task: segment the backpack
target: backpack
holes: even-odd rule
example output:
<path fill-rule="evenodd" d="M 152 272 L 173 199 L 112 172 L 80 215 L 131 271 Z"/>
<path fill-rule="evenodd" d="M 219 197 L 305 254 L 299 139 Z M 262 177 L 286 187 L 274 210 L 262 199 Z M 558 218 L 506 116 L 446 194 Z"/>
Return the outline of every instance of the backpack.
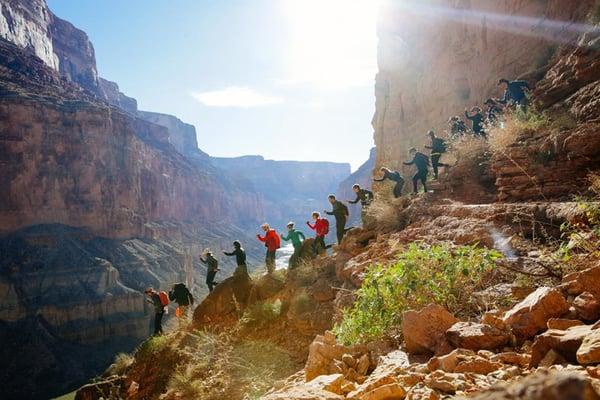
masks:
<path fill-rule="evenodd" d="M 324 218 L 321 218 L 323 222 L 324 226 L 325 235 L 327 235 L 329 232 L 329 223 L 328 219 Z"/>
<path fill-rule="evenodd" d="M 159 293 L 159 297 L 162 305 L 166 307 L 169 303 L 169 299 L 167 293 L 164 291 L 160 291 Z"/>
<path fill-rule="evenodd" d="M 436 151 L 440 153 L 444 153 L 447 151 L 447 147 L 446 143 L 443 139 L 439 138 L 436 138 L 436 142 L 433 147 L 434 147 L 434 151 Z"/>
<path fill-rule="evenodd" d="M 281 240 L 279 235 L 277 234 L 274 235 L 275 239 L 275 244 L 277 249 L 279 249 L 281 246 Z"/>

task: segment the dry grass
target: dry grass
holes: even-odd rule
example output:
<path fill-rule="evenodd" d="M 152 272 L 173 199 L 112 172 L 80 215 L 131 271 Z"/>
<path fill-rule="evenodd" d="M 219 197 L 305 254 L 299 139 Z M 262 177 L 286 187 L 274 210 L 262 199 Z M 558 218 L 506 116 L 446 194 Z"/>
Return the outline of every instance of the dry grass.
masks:
<path fill-rule="evenodd" d="M 114 362 L 109 367 L 107 371 L 107 375 L 124 375 L 132 364 L 133 364 L 134 360 L 133 356 L 129 354 L 123 353 L 119 353 L 115 358 Z"/>
<path fill-rule="evenodd" d="M 488 133 L 490 150 L 496 153 L 503 153 L 512 145 L 517 143 L 520 136 L 534 133 L 543 129 L 549 129 L 554 123 L 544 114 L 531 110 L 526 112 L 520 111 L 516 111 L 506 115 L 503 123 L 496 127 L 491 128 Z M 562 116 L 559 121 L 555 121 L 556 128 L 567 124 L 567 117 Z"/>

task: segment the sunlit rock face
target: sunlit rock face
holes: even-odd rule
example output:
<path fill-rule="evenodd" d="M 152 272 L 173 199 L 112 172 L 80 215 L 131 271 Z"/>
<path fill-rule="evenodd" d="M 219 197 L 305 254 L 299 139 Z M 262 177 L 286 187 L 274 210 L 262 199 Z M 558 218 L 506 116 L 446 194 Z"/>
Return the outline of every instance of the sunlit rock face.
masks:
<path fill-rule="evenodd" d="M 575 40 L 580 34 L 573 22 L 583 22 L 594 1 L 530 0 L 495 1 L 489 0 L 435 0 L 427 2 L 408 0 L 388 3 L 383 7 L 378 27 L 379 43 L 378 59 L 379 69 L 376 80 L 376 112 L 373 119 L 377 152 L 376 166 L 386 165 L 396 169 L 408 157 L 407 152 L 410 147 L 421 147 L 426 141 L 427 129 L 443 131 L 450 116 L 461 115 L 466 107 L 481 105 L 486 98 L 502 96 L 496 82 L 500 78 L 514 79 L 520 77 L 536 80 L 543 76 L 558 45 Z"/>

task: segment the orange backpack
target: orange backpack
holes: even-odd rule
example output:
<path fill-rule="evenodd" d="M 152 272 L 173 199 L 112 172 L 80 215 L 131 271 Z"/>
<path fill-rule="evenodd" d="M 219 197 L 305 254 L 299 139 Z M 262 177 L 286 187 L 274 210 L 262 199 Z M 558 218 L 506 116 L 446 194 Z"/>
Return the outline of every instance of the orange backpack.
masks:
<path fill-rule="evenodd" d="M 162 305 L 166 307 L 169 303 L 169 299 L 167 293 L 164 291 L 160 291 L 159 294 L 160 300 Z"/>

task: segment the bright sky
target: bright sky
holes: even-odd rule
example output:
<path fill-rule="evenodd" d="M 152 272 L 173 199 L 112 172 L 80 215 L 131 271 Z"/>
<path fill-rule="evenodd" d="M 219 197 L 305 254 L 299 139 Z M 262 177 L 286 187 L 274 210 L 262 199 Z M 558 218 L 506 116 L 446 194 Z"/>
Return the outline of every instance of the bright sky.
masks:
<path fill-rule="evenodd" d="M 112 0 L 47 0 L 55 14 L 87 32 L 95 47 L 98 67 L 100 75 L 119 84 L 123 92 L 137 99 L 140 109 L 172 114 L 197 127 L 199 146 L 213 156 L 232 156 L 259 154 L 271 159 L 339 161 L 352 163 L 353 170 L 367 159 L 372 143 L 371 119 L 374 111 L 373 87 L 376 70 L 376 0 Z"/>

